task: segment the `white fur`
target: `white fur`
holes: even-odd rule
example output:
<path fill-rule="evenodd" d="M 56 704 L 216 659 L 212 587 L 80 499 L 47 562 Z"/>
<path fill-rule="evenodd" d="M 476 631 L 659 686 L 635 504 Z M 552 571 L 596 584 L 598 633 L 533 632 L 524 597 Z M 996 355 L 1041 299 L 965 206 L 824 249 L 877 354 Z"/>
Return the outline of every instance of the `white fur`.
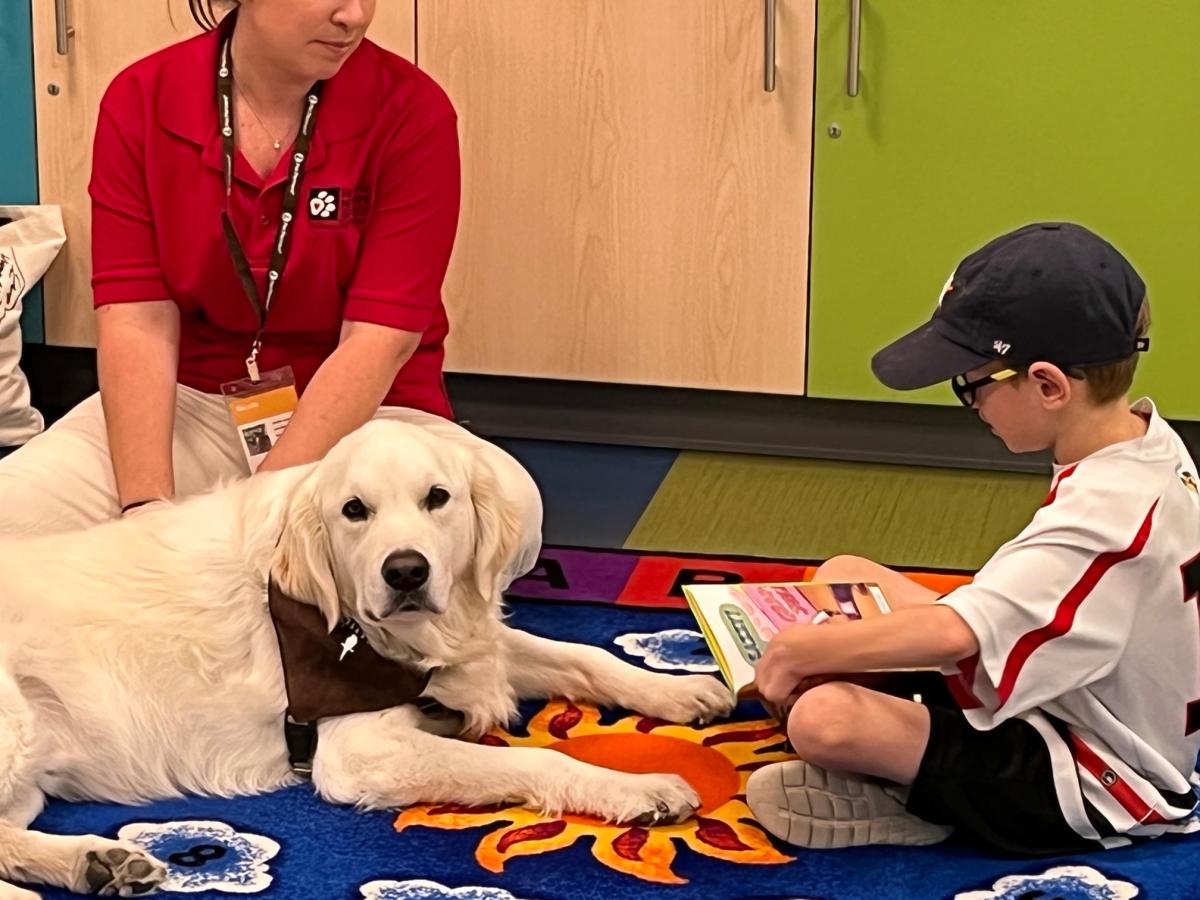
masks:
<path fill-rule="evenodd" d="M 550 641 L 515 631 L 501 621 L 500 582 L 518 542 L 517 527 L 483 456 L 412 425 L 378 420 L 347 437 L 321 463 L 262 475 L 153 512 L 76 533 L 0 543 L 0 865 L 0 878 L 128 895 L 136 882 L 157 882 L 163 869 L 134 847 L 94 836 L 58 837 L 25 830 L 50 796 L 131 804 L 190 793 L 228 796 L 269 791 L 293 782 L 281 729 L 287 699 L 264 587 L 271 575 L 289 595 L 317 605 L 332 625 L 344 611 L 359 619 L 376 649 L 395 658 L 437 668 L 426 694 L 463 713 L 465 731 L 475 736 L 512 718 L 517 698 L 559 696 L 625 706 L 678 723 L 725 714 L 733 705 L 727 691 L 709 676 L 675 677 L 639 670 L 596 648 Z M 478 804 L 521 802 L 552 812 L 588 813 L 616 821 L 673 821 L 691 813 L 699 798 L 675 775 L 631 775 L 590 766 L 550 750 L 490 747 L 444 735 L 445 722 L 428 719 L 413 706 L 322 720 L 313 782 L 329 801 L 386 808 L 427 801 Z M 380 566 L 396 550 L 416 550 L 431 563 L 425 611 L 392 613 Z M 349 521 L 341 508 L 356 496 L 372 511 L 366 521 Z M 450 491 L 450 502 L 432 511 L 423 502 L 434 484 Z M 0 881 L 0 898 L 36 896 Z"/>

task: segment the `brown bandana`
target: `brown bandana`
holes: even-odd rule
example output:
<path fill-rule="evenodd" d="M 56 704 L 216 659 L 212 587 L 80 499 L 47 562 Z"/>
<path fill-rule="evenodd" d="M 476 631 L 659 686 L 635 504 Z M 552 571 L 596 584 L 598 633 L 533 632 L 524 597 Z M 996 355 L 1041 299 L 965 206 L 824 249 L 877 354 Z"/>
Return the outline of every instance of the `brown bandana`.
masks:
<path fill-rule="evenodd" d="M 417 701 L 427 685 L 432 672 L 384 657 L 374 650 L 353 620 L 345 619 L 331 635 L 323 615 L 315 606 L 287 597 L 272 579 L 268 588 L 269 607 L 279 644 L 286 685 L 289 718 L 298 723 L 311 723 L 320 718 L 381 710 Z"/>

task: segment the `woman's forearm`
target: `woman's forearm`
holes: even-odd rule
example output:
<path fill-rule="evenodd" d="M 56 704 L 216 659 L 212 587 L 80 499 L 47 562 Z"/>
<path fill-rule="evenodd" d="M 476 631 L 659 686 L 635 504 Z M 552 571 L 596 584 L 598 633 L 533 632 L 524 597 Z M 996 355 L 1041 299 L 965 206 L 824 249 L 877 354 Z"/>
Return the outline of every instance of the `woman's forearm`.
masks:
<path fill-rule="evenodd" d="M 171 301 L 110 304 L 97 310 L 99 382 L 119 505 L 174 495 L 172 448 L 178 365 L 179 331 L 178 307 Z"/>
<path fill-rule="evenodd" d="M 420 334 L 363 323 L 346 323 L 340 345 L 322 364 L 309 383 L 295 412 L 283 435 L 260 466 L 259 471 L 279 469 L 320 460 L 338 440 L 372 418 L 387 394 L 399 370 L 419 344 Z"/>

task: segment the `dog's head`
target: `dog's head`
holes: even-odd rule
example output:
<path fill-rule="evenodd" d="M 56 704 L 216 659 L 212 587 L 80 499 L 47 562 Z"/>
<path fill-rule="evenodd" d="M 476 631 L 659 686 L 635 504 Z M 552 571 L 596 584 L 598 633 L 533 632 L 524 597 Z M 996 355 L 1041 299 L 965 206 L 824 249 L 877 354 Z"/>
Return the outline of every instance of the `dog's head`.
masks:
<path fill-rule="evenodd" d="M 453 604 L 475 607 L 455 612 L 489 616 L 499 601 L 500 578 L 518 543 L 519 531 L 513 513 L 499 492 L 495 474 L 481 454 L 412 425 L 391 421 L 372 421 L 346 437 L 296 485 L 289 500 L 283 530 L 272 564 L 272 576 L 286 594 L 319 606 L 331 629 L 344 613 L 366 624 L 399 628 L 446 614 Z"/>

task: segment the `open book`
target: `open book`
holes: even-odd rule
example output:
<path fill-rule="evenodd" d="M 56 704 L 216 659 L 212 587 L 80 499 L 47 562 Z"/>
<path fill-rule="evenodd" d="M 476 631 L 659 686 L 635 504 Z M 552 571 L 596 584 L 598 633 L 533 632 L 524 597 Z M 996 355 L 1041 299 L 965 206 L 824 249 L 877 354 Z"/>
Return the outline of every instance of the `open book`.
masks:
<path fill-rule="evenodd" d="M 755 666 L 764 653 L 767 643 L 775 634 L 791 625 L 818 622 L 835 615 L 856 619 L 871 618 L 891 612 L 890 607 L 881 589 L 874 583 L 836 583 L 794 582 L 782 583 L 685 585 L 683 589 L 689 605 L 703 632 L 724 679 L 736 696 L 755 696 L 754 683 Z"/>

